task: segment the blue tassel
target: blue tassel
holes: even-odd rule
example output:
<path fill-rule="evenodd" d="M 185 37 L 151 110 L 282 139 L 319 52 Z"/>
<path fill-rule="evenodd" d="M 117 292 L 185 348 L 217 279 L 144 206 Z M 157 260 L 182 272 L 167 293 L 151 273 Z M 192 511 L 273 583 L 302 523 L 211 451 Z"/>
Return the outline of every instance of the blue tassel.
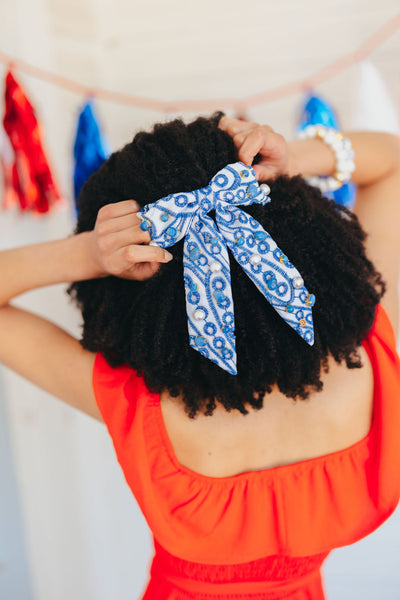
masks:
<path fill-rule="evenodd" d="M 107 159 L 111 152 L 106 142 L 102 139 L 102 135 L 97 120 L 92 101 L 88 100 L 80 112 L 74 146 L 74 157 L 75 161 L 74 176 L 74 191 L 76 211 L 78 214 L 78 207 L 77 200 L 80 192 L 83 185 L 88 179 L 103 163 Z"/>

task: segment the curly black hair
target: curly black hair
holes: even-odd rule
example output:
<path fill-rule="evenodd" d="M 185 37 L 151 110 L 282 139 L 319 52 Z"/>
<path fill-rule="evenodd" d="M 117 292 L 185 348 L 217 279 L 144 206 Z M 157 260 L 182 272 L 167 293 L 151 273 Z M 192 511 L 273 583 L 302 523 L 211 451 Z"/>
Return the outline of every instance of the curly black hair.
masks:
<path fill-rule="evenodd" d="M 354 213 L 322 196 L 319 190 L 308 185 L 300 175 L 292 177 L 282 175 L 268 182 L 272 202 L 265 206 L 257 205 L 242 208 L 260 222 L 302 274 L 307 287 L 317 298 L 313 311 L 315 342 L 312 348 L 279 316 L 233 258 L 230 262 L 235 318 L 238 374 L 232 376 L 189 346 L 183 275 L 183 240 L 169 248 L 175 259 L 162 265 L 156 275 L 145 281 L 135 281 L 111 276 L 72 283 L 67 291 L 80 307 L 83 317 L 83 336 L 80 344 L 90 351 L 102 353 L 112 367 L 125 363 L 142 375 L 149 390 L 157 394 L 167 389 L 172 397 L 181 396 L 188 416 L 193 419 L 199 411 L 211 416 L 218 401 L 229 412 L 234 408 L 247 415 L 246 403 L 258 410 L 262 407 L 264 395 L 276 384 L 281 392 L 290 398 L 305 400 L 311 392 L 322 390 L 321 369 L 328 370 L 328 355 L 332 355 L 338 364 L 344 360 L 348 368 L 362 367 L 357 349 L 372 326 L 376 307 L 385 290 L 385 284 L 365 254 L 364 241 L 366 236 Z M 238 160 L 237 151 L 231 137 L 217 126 L 223 113 L 216 113 L 209 118 L 200 117 L 188 124 L 179 119 L 155 125 L 152 132 L 140 132 L 121 150 L 114 153 L 84 185 L 78 200 L 79 215 L 74 234 L 94 229 L 98 211 L 103 205 L 133 198 L 142 206 L 172 193 L 197 189 L 206 185 L 219 169 Z"/>

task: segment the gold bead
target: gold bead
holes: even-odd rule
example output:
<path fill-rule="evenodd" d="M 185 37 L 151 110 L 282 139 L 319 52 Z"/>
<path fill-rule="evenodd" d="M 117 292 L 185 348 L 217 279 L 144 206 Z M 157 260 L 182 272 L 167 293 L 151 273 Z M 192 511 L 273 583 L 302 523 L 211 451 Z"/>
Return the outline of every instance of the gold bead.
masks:
<path fill-rule="evenodd" d="M 299 323 L 300 327 L 305 327 L 306 325 L 306 321 L 303 317 L 303 319 L 300 319 Z"/>
<path fill-rule="evenodd" d="M 335 179 L 341 183 L 344 183 L 346 180 L 346 175 L 340 172 L 336 172 L 333 176 Z"/>

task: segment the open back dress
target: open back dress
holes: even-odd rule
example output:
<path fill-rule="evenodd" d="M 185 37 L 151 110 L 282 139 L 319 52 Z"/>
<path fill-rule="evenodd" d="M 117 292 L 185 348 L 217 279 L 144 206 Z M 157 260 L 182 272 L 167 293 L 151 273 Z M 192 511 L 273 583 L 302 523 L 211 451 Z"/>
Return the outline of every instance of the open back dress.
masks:
<path fill-rule="evenodd" d="M 100 352 L 96 356 L 93 373 L 93 386 L 96 400 L 113 442 L 118 460 L 127 481 L 153 534 L 155 552 L 151 567 L 150 579 L 142 600 L 321 600 L 325 598 L 321 567 L 330 550 L 357 542 L 379 527 L 394 511 L 400 499 L 400 365 L 393 328 L 382 306 L 378 304 L 373 326 L 363 343 L 370 359 L 374 375 L 374 404 L 370 430 L 363 439 L 344 449 L 296 463 L 225 477 L 210 477 L 195 472 L 179 463 L 166 430 L 161 411 L 160 396 L 149 392 L 142 378 L 126 364 L 113 369 Z"/>

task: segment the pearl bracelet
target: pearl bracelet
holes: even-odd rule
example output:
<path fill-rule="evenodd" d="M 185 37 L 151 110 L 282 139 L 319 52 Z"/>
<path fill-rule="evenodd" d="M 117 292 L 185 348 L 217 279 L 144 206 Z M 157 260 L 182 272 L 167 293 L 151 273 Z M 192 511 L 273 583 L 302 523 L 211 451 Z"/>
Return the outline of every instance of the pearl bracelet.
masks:
<path fill-rule="evenodd" d="M 320 176 L 304 176 L 304 179 L 311 185 L 319 188 L 323 192 L 332 191 L 336 190 L 346 183 L 351 180 L 351 175 L 355 168 L 354 158 L 355 154 L 350 139 L 344 137 L 342 133 L 332 128 L 328 128 L 321 125 L 308 125 L 295 136 L 300 139 L 315 138 L 320 139 L 328 145 L 333 150 L 336 159 L 335 170 L 333 176 L 324 177 Z"/>

